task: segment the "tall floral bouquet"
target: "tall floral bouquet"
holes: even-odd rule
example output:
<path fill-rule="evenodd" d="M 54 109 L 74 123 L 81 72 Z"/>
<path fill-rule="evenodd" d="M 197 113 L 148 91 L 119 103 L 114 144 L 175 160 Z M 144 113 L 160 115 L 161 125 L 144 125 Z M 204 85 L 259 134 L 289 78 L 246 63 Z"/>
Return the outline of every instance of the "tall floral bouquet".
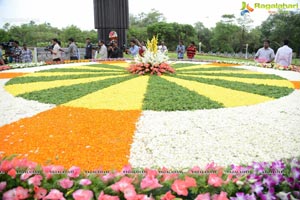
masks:
<path fill-rule="evenodd" d="M 158 40 L 157 36 L 156 38 L 154 35 L 151 41 L 147 40 L 147 47 L 143 55 L 139 55 L 135 56 L 134 61 L 135 62 L 129 66 L 128 71 L 134 74 L 145 75 L 145 74 L 149 74 L 153 75 L 155 74 L 159 76 L 165 73 L 175 73 L 175 71 L 170 65 L 168 62 L 169 58 L 166 54 L 167 53 L 159 51 L 157 46 Z"/>

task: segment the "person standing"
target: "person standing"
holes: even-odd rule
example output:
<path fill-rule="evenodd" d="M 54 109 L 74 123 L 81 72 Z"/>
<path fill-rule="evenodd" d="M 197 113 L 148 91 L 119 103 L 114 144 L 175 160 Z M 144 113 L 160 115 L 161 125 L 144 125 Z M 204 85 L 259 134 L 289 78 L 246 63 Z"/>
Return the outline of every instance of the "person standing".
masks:
<path fill-rule="evenodd" d="M 51 51 L 53 61 L 58 62 L 56 61 L 61 61 L 61 48 L 59 44 L 59 42 L 55 37 L 53 40 L 52 38 L 53 49 L 50 49 L 50 53 Z"/>
<path fill-rule="evenodd" d="M 144 41 L 142 41 L 138 44 L 139 48 L 139 54 L 142 58 L 144 55 L 144 53 L 146 50 L 147 49 Z"/>
<path fill-rule="evenodd" d="M 193 59 L 196 53 L 197 49 L 195 45 L 195 42 L 192 41 L 189 46 L 188 46 L 186 50 L 187 52 L 187 56 L 189 59 Z"/>
<path fill-rule="evenodd" d="M 158 51 L 159 49 L 162 53 L 166 53 L 168 51 L 167 47 L 164 42 L 165 41 L 161 41 L 161 43 L 158 47 Z"/>
<path fill-rule="evenodd" d="M 28 49 L 26 44 L 23 44 L 22 55 L 22 62 L 25 63 L 31 63 L 33 58 L 32 51 L 29 49 Z"/>
<path fill-rule="evenodd" d="M 99 49 L 100 47 L 98 54 L 98 58 L 103 59 L 107 59 L 108 55 L 108 51 L 106 46 L 103 40 L 100 40 L 99 43 Z"/>
<path fill-rule="evenodd" d="M 132 55 L 133 57 L 137 55 L 139 52 L 139 48 L 137 44 L 137 41 L 134 39 L 133 38 L 130 42 L 130 46 L 131 46 L 127 51 L 127 53 Z"/>
<path fill-rule="evenodd" d="M 85 53 L 85 57 L 83 58 L 88 59 L 92 59 L 92 51 L 93 47 L 91 42 L 90 39 L 91 38 L 86 38 L 86 44 Z"/>
<path fill-rule="evenodd" d="M 118 46 L 118 45 L 117 41 L 113 41 L 115 40 L 111 41 L 111 42 L 108 49 L 108 57 L 111 58 L 121 58 L 123 57 L 122 53 L 123 53 L 121 49 Z"/>
<path fill-rule="evenodd" d="M 182 41 L 179 41 L 179 45 L 178 43 L 176 50 L 178 59 L 183 59 L 184 58 L 185 50 L 185 46 L 184 46 Z"/>
<path fill-rule="evenodd" d="M 78 49 L 76 43 L 75 45 L 75 40 L 73 38 L 69 38 L 68 41 L 69 41 L 69 45 L 67 50 L 66 53 L 70 55 L 69 56 L 70 60 L 78 60 Z"/>
<path fill-rule="evenodd" d="M 22 50 L 19 46 L 19 42 L 18 41 L 14 41 L 13 44 L 14 47 L 13 50 L 12 54 L 13 62 L 17 63 L 21 63 L 22 61 Z"/>
<path fill-rule="evenodd" d="M 4 65 L 5 63 L 3 59 L 3 53 L 2 55 L 3 45 L 0 44 L 0 65 Z"/>
<path fill-rule="evenodd" d="M 276 64 L 280 64 L 279 65 L 287 67 L 291 65 L 292 61 L 292 57 L 293 51 L 288 45 L 289 44 L 289 40 L 285 40 L 283 41 L 284 45 L 278 49 L 276 54 L 275 59 Z"/>
<path fill-rule="evenodd" d="M 270 63 L 274 60 L 275 56 L 273 49 L 269 47 L 270 45 L 270 41 L 268 40 L 264 40 L 264 42 L 263 47 L 258 50 L 255 56 L 255 61 L 259 62 L 260 63 Z"/>

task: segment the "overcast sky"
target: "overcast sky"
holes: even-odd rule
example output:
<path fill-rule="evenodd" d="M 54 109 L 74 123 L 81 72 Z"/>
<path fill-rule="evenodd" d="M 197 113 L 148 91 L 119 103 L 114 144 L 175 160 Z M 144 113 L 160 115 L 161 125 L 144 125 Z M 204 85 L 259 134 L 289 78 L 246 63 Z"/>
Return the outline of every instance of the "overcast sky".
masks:
<path fill-rule="evenodd" d="M 19 25 L 23 23 L 27 23 L 32 20 L 39 24 L 42 23 L 47 22 L 54 26 L 59 28 L 66 27 L 73 24 L 85 30 L 89 30 L 94 29 L 93 4 L 93 0 L 0 0 L 0 28 L 7 22 L 13 25 Z M 300 9 L 300 0 L 217 0 L 147 0 L 129 0 L 129 13 L 136 15 L 142 12 L 148 13 L 153 8 L 161 12 L 167 18 L 167 22 L 176 22 L 184 24 L 193 24 L 199 21 L 203 22 L 206 27 L 214 27 L 216 22 L 220 21 L 223 14 L 233 14 L 239 17 L 242 4 L 242 1 L 245 1 L 253 7 L 254 3 L 298 3 Z M 253 26 L 260 25 L 262 21 L 266 19 L 269 15 L 268 11 L 264 9 L 255 9 L 250 15 L 254 21 Z"/>

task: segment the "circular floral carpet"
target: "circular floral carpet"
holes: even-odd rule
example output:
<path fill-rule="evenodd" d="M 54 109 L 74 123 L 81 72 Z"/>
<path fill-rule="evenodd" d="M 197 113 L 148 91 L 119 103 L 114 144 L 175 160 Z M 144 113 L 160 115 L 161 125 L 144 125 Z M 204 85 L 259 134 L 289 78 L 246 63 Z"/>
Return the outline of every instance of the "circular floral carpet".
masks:
<path fill-rule="evenodd" d="M 16 154 L 20 157 L 26 157 L 41 164 L 55 164 L 67 167 L 75 165 L 87 169 L 119 169 L 129 163 L 137 167 L 167 166 L 175 168 L 192 167 L 196 165 L 203 165 L 213 161 L 219 164 L 242 163 L 263 159 L 270 160 L 293 156 L 300 152 L 300 139 L 296 132 L 296 124 L 289 120 L 299 118 L 299 106 L 290 103 L 299 97 L 299 90 L 294 90 L 300 79 L 293 82 L 279 76 L 241 68 L 230 64 L 204 63 L 179 63 L 171 65 L 176 69 L 176 74 L 159 76 L 141 76 L 129 74 L 126 70 L 128 63 L 122 62 L 103 63 L 74 66 L 70 65 L 29 73 L 1 76 L 6 79 L 4 89 L 16 99 L 21 99 L 24 104 L 14 105 L 26 108 L 26 102 L 36 102 L 37 107 L 47 104 L 52 106 L 25 118 L 21 117 L 0 127 L 1 154 L 7 155 Z"/>

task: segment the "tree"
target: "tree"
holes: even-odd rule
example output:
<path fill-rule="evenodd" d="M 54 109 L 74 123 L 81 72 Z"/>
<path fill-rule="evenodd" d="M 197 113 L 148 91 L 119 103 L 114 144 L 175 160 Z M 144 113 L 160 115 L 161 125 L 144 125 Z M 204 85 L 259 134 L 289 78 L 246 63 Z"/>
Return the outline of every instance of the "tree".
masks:
<path fill-rule="evenodd" d="M 228 24 L 232 24 L 233 23 L 235 18 L 234 14 L 225 14 L 221 16 L 222 18 L 221 22 L 224 23 Z"/>
<path fill-rule="evenodd" d="M 129 16 L 130 26 L 127 35 L 128 42 L 129 41 L 133 38 L 135 38 L 141 41 L 146 41 L 150 36 L 148 38 L 147 27 L 153 24 L 161 22 L 165 22 L 166 19 L 163 14 L 158 11 L 154 9 L 150 9 L 152 10 L 148 13 L 143 13 L 145 12 L 140 13 L 136 16 L 131 14 Z"/>
<path fill-rule="evenodd" d="M 239 51 L 242 52 L 244 48 L 246 43 L 249 43 L 248 39 L 249 37 L 249 32 L 251 29 L 253 21 L 250 16 L 251 15 L 244 15 L 244 16 L 237 18 L 237 23 L 240 27 L 240 47 Z"/>
<path fill-rule="evenodd" d="M 260 27 L 262 34 L 262 39 L 268 38 L 271 42 L 271 47 L 276 50 L 277 49 L 282 45 L 282 41 L 285 39 L 289 39 L 291 43 L 290 44 L 291 48 L 299 55 L 300 35 L 300 14 L 296 12 L 279 12 L 273 15 L 270 15 L 266 21 L 264 21 Z"/>
<path fill-rule="evenodd" d="M 140 13 L 136 16 L 135 16 L 131 14 L 129 17 L 130 22 L 130 26 L 143 27 L 145 27 L 154 23 L 163 22 L 167 21 L 164 15 L 158 11 L 154 9 L 150 9 L 152 10 L 148 13 L 143 13 L 145 12 Z"/>
<path fill-rule="evenodd" d="M 147 27 L 147 31 L 149 38 L 153 36 L 154 35 L 158 35 L 160 41 L 164 41 L 168 47 L 169 50 L 175 50 L 177 45 L 178 45 L 179 40 L 181 40 L 186 44 L 189 42 L 194 41 L 196 38 L 196 32 L 192 25 L 187 24 L 169 23 L 164 22 L 160 22 L 151 25 Z"/>
<path fill-rule="evenodd" d="M 218 22 L 215 27 L 212 31 L 212 38 L 210 41 L 211 47 L 212 45 L 212 50 L 215 52 L 219 51 L 220 52 L 234 52 L 238 51 L 240 47 L 239 48 L 240 43 L 238 38 L 237 36 L 240 29 L 241 28 L 236 25 L 222 22 Z"/>
<path fill-rule="evenodd" d="M 197 43 L 200 42 L 202 43 L 202 50 L 207 52 L 211 50 L 210 41 L 212 37 L 212 31 L 210 29 L 206 28 L 202 22 L 197 22 L 194 24 L 194 28 L 197 33 Z"/>

